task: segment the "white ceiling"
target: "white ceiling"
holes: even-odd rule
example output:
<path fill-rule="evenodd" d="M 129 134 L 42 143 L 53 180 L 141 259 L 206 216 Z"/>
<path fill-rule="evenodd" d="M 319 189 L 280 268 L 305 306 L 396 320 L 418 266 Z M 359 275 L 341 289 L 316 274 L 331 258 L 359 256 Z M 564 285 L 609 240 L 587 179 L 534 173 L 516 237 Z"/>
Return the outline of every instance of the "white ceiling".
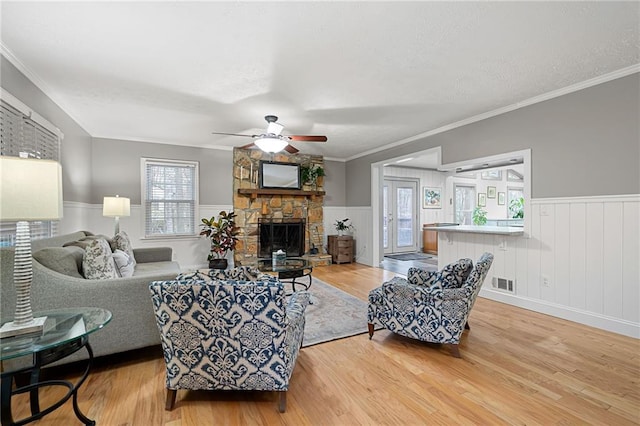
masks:
<path fill-rule="evenodd" d="M 304 153 L 319 154 L 335 159 L 350 159 L 441 127 L 630 67 L 635 68 L 640 61 L 639 2 L 201 2 L 0 2 L 2 52 L 94 137 L 112 138 L 207 147 L 243 146 L 250 139 L 212 135 L 211 131 L 255 134 L 265 130 L 264 115 L 275 114 L 286 127 L 283 134 L 327 135 L 328 143 L 292 143 Z"/>

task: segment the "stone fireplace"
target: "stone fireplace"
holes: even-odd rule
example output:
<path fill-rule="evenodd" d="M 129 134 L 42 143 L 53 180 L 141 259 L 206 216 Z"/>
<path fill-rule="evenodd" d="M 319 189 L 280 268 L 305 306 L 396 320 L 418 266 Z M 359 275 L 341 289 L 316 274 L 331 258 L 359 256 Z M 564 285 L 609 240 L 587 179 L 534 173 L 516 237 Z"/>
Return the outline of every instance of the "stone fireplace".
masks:
<path fill-rule="evenodd" d="M 268 154 L 261 151 L 235 148 L 233 155 L 233 208 L 236 215 L 236 224 L 240 229 L 239 240 L 234 253 L 234 261 L 236 265 L 246 265 L 254 263 L 260 258 L 271 258 L 271 251 L 277 251 L 272 244 L 269 248 L 262 247 L 266 234 L 262 235 L 260 225 L 269 223 L 271 227 L 270 232 L 281 232 L 284 228 L 279 225 L 297 223 L 302 232 L 298 241 L 299 246 L 297 251 L 286 250 L 289 257 L 308 257 L 314 265 L 331 264 L 331 256 L 324 253 L 323 242 L 324 231 L 323 218 L 324 189 L 322 181 L 315 187 L 305 186 L 299 190 L 295 189 L 260 189 L 259 165 L 261 160 L 292 163 L 303 165 L 313 164 L 324 167 L 323 156 L 280 153 Z"/>

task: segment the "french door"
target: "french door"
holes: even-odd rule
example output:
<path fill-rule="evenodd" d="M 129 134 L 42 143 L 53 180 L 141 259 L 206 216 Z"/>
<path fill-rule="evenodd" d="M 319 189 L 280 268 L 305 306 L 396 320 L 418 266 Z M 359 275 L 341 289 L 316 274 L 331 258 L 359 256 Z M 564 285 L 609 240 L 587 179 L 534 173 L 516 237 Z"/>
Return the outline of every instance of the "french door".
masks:
<path fill-rule="evenodd" d="M 418 181 L 394 179 L 384 179 L 383 188 L 383 245 L 385 254 L 416 251 L 417 249 L 418 208 Z"/>
<path fill-rule="evenodd" d="M 455 216 L 454 221 L 459 224 L 464 225 L 473 225 L 472 217 L 474 208 L 476 207 L 476 189 L 475 185 L 455 184 L 455 197 L 454 206 Z"/>

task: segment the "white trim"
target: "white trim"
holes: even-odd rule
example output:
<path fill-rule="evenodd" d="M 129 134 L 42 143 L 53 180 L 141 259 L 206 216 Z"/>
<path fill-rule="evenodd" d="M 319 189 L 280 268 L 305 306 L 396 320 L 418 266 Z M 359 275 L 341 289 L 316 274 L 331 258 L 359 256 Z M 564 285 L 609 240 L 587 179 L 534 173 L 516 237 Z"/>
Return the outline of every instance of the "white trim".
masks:
<path fill-rule="evenodd" d="M 542 102 L 613 80 L 618 79 L 636 73 L 640 72 L 640 64 L 636 64 L 601 76 L 590 79 L 521 101 L 513 104 L 480 114 L 410 137 L 348 157 L 346 161 L 356 160 L 355 159 L 386 150 L 460 127 L 503 114 L 528 106 Z"/>
<path fill-rule="evenodd" d="M 640 338 L 640 324 L 606 316 L 540 300 L 527 298 L 493 290 L 493 289 L 482 288 L 479 294 L 481 297 L 541 313 L 601 329 L 635 338 Z"/>

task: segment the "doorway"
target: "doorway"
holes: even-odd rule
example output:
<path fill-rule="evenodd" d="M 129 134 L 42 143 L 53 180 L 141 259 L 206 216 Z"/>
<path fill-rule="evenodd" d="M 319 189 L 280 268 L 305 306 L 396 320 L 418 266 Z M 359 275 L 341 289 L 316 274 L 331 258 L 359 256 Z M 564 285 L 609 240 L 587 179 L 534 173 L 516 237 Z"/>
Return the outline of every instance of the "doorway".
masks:
<path fill-rule="evenodd" d="M 417 250 L 418 207 L 418 181 L 414 180 L 385 177 L 383 181 L 382 196 L 383 224 L 382 235 L 384 254 L 391 254 L 398 253 L 413 252 Z"/>

